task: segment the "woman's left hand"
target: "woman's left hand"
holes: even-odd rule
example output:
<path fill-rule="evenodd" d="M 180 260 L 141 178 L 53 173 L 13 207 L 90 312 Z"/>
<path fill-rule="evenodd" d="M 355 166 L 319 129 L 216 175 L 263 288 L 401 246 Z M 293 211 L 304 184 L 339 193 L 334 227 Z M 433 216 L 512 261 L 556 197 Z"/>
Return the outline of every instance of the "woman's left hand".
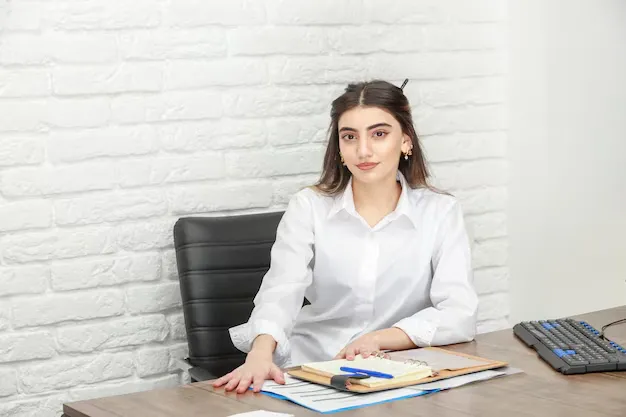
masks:
<path fill-rule="evenodd" d="M 335 359 L 342 359 L 353 360 L 356 355 L 360 354 L 364 358 L 377 354 L 380 350 L 380 338 L 376 332 L 372 332 L 364 335 L 356 339 L 345 347 L 336 355 Z"/>

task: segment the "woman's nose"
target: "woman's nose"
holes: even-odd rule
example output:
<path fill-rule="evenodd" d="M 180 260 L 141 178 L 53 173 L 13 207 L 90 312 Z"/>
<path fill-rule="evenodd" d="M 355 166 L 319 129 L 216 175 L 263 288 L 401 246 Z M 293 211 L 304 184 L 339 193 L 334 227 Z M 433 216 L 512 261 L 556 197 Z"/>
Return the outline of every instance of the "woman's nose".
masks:
<path fill-rule="evenodd" d="M 371 156 L 372 152 L 371 151 L 371 144 L 369 139 L 367 138 L 360 138 L 358 142 L 358 148 L 357 150 L 359 158 L 365 158 Z"/>

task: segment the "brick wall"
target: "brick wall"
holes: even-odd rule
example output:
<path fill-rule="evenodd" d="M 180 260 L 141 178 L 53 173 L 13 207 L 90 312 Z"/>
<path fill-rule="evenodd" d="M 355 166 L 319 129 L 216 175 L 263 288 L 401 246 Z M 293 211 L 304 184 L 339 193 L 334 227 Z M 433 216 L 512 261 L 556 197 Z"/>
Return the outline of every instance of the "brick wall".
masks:
<path fill-rule="evenodd" d="M 481 295 L 480 332 L 507 326 L 508 300 L 507 236 L 505 210 L 507 195 L 505 64 L 506 11 L 500 1 L 444 1 L 320 0 L 300 1 L 114 0 L 56 1 L 0 0 L 0 414 L 4 416 L 59 416 L 61 402 L 180 384 L 187 378 L 176 370 L 174 359 L 184 357 L 186 346 L 172 243 L 172 226 L 179 216 L 217 212 L 249 212 L 281 209 L 296 190 L 314 181 L 321 165 L 330 102 L 349 81 L 381 77 L 398 84 L 406 77 L 412 79 L 406 88 L 437 184 L 456 194 L 462 201 L 474 241 L 475 281 Z"/>

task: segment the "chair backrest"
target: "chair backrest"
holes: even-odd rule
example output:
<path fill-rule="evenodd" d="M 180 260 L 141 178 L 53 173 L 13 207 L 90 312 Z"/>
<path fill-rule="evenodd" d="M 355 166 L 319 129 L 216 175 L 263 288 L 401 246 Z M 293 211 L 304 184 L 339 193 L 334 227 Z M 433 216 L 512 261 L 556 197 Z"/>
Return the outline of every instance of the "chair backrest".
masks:
<path fill-rule="evenodd" d="M 269 268 L 271 248 L 275 241 L 277 227 L 284 212 L 218 217 L 188 217 L 179 219 L 174 226 L 174 239 L 185 323 L 189 349 L 189 363 L 201 367 L 218 377 L 229 372 L 244 362 L 245 354 L 236 349 L 231 341 L 227 328 L 247 322 L 253 308 L 253 299 L 258 291 L 263 277 Z"/>

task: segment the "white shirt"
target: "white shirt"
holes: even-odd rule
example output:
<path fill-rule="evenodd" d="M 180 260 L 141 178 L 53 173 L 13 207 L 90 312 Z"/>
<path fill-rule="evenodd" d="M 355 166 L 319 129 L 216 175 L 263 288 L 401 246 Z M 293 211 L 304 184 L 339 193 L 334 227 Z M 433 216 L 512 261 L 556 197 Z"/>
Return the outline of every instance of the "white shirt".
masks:
<path fill-rule="evenodd" d="M 402 174 L 397 173 L 402 189 L 396 209 L 371 228 L 357 212 L 354 205 L 351 183 L 337 196 L 325 196 L 309 188 L 300 191 L 292 197 L 277 230 L 276 241 L 272 248 L 270 267 L 254 300 L 255 306 L 248 322 L 230 329 L 231 340 L 240 351 L 249 352 L 253 341 L 260 334 L 270 334 L 278 342 L 273 359 L 278 366 L 289 366 L 313 361 L 330 360 L 348 343 L 362 335 L 380 329 L 395 327 L 402 329 L 417 346 L 442 345 L 473 340 L 476 332 L 476 316 L 478 301 L 473 285 L 469 242 L 460 206 L 454 197 L 422 188 L 411 190 Z M 311 304 L 301 308 L 305 296 Z"/>

